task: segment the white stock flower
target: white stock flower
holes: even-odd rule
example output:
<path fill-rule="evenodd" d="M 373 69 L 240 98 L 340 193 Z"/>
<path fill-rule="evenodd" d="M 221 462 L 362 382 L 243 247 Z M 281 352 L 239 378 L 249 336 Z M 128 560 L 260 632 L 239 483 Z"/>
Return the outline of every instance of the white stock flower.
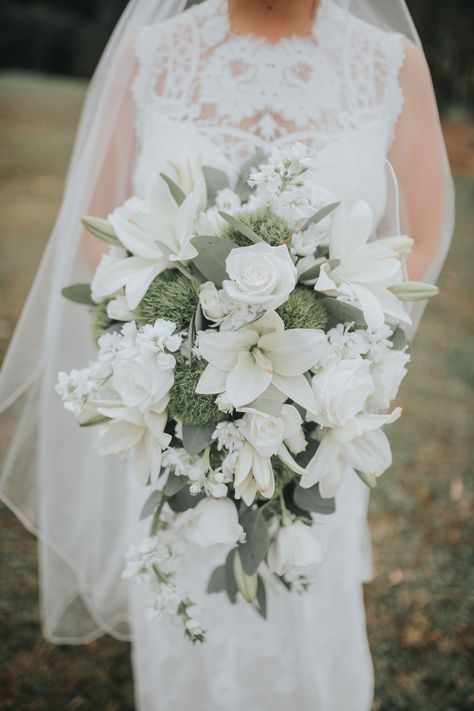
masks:
<path fill-rule="evenodd" d="M 162 319 L 157 319 L 154 324 L 148 324 L 142 327 L 138 333 L 136 339 L 136 344 L 139 351 L 146 356 L 158 356 L 166 350 L 173 352 L 177 351 L 181 345 L 182 337 L 174 333 L 176 329 L 176 323 Z M 174 365 L 174 359 L 167 360 Z"/>
<path fill-rule="evenodd" d="M 178 207 L 165 180 L 159 175 L 153 175 L 148 182 L 144 201 L 132 198 L 108 216 L 108 220 L 114 229 L 119 240 L 132 255 L 103 266 L 94 278 L 94 293 L 97 298 L 102 298 L 115 293 L 120 287 L 125 287 L 125 295 L 130 309 L 136 308 L 154 279 L 160 272 L 169 267 L 176 261 L 186 261 L 196 256 L 197 252 L 190 241 L 196 219 L 200 211 L 205 193 L 205 182 L 203 177 Z"/>
<path fill-rule="evenodd" d="M 292 329 L 285 331 L 282 319 L 273 311 L 269 311 L 259 320 L 236 332 L 200 333 L 198 352 L 208 363 L 196 387 L 197 394 L 218 394 L 224 392 L 229 402 L 237 408 L 247 405 L 264 393 L 271 384 L 279 391 L 307 409 L 314 410 L 314 396 L 310 385 L 303 374 L 312 367 L 317 359 L 318 347 L 327 340 L 323 331 L 312 329 Z"/>
<path fill-rule="evenodd" d="M 309 526 L 300 521 L 296 521 L 280 528 L 275 539 L 270 546 L 267 556 L 267 562 L 271 570 L 278 575 L 292 577 L 311 572 L 311 569 L 322 561 L 324 556 L 324 547 L 313 526 Z"/>
<path fill-rule="evenodd" d="M 221 210 L 228 212 L 235 212 L 239 210 L 241 206 L 241 201 L 239 196 L 236 192 L 229 188 L 223 188 L 217 192 L 216 196 L 215 201 L 216 206 Z"/>
<path fill-rule="evenodd" d="M 243 528 L 239 522 L 237 509 L 234 503 L 228 498 L 220 498 L 204 497 L 196 506 L 193 511 L 193 516 L 186 534 L 188 539 L 200 546 L 207 547 L 217 544 L 234 545 L 243 538 L 244 532 Z"/>
<path fill-rule="evenodd" d="M 290 250 L 292 254 L 303 257 L 313 255 L 317 247 L 327 243 L 330 224 L 329 216 L 314 225 L 313 223 L 305 230 L 294 233 L 291 240 L 291 246 Z"/>
<path fill-rule="evenodd" d="M 396 408 L 393 412 L 385 415 L 365 414 L 360 414 L 344 427 L 332 428 L 323 430 L 320 444 L 315 454 L 307 466 L 299 484 L 304 488 L 309 488 L 319 482 L 320 495 L 328 499 L 335 496 L 341 482 L 345 470 L 348 466 L 358 470 L 371 479 L 380 476 L 391 465 L 392 459 L 390 444 L 382 429 L 383 425 L 394 422 L 401 415 L 401 408 Z"/>
<path fill-rule="evenodd" d="M 226 269 L 230 279 L 223 280 L 223 287 L 228 296 L 233 300 L 253 305 L 258 305 L 267 309 L 276 309 L 287 299 L 291 291 L 295 288 L 297 277 L 297 272 L 286 246 L 271 246 L 262 240 L 256 244 L 233 249 L 229 254 L 226 260 Z"/>
<path fill-rule="evenodd" d="M 397 395 L 400 385 L 407 371 L 406 366 L 410 359 L 410 355 L 402 350 L 385 349 L 384 355 L 375 363 L 371 366 L 371 374 L 374 382 L 375 388 L 367 403 L 368 407 L 373 410 L 387 410 L 391 402 Z"/>
<path fill-rule="evenodd" d="M 162 454 L 162 450 L 168 446 L 172 437 L 164 432 L 167 421 L 167 415 L 166 411 L 149 410 L 144 413 L 129 407 L 112 407 L 98 408 L 99 412 L 112 420 L 103 429 L 97 441 L 97 448 L 100 454 L 105 455 L 111 454 L 118 455 L 131 449 L 131 466 L 139 481 L 146 485 L 149 481 L 155 484 L 160 474 Z"/>
<path fill-rule="evenodd" d="M 341 205 L 335 214 L 329 240 L 329 256 L 331 260 L 339 260 L 338 265 L 332 268 L 326 263 L 322 264 L 319 277 L 315 285 L 314 289 L 355 304 L 361 309 L 369 328 L 376 329 L 384 324 L 385 315 L 406 323 L 412 322 L 395 295 L 387 288 L 402 281 L 401 263 L 392 250 L 386 245 L 368 241 L 371 234 L 373 223 L 373 214 L 369 204 L 359 200 L 348 213 Z"/>
<path fill-rule="evenodd" d="M 370 361 L 359 358 L 344 359 L 313 376 L 312 386 L 317 408 L 309 414 L 310 418 L 318 422 L 322 427 L 343 427 L 358 414 L 362 411 L 368 398 L 374 391 L 374 385 L 370 371 Z"/>

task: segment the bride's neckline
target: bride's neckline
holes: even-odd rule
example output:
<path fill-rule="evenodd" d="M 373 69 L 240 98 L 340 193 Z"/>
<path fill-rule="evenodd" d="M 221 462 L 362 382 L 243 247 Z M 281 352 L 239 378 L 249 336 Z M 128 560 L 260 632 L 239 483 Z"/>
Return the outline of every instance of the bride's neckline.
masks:
<path fill-rule="evenodd" d="M 237 40 L 248 40 L 255 44 L 257 44 L 271 48 L 281 47 L 290 44 L 305 42 L 313 44 L 317 40 L 321 22 L 327 10 L 327 0 L 320 0 L 310 27 L 308 33 L 304 34 L 296 33 L 285 35 L 275 40 L 269 39 L 266 35 L 245 31 L 236 31 L 232 26 L 231 15 L 229 5 L 229 0 L 218 0 L 221 7 L 223 20 L 226 27 L 226 35 L 231 38 Z"/>

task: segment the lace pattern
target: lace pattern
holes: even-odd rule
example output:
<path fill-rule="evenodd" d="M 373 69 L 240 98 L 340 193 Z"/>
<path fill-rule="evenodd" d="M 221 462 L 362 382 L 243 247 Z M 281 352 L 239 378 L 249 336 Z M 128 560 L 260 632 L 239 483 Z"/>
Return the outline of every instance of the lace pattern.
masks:
<path fill-rule="evenodd" d="M 326 0 L 321 2 L 310 37 L 287 37 L 273 44 L 259 36 L 232 32 L 228 16 L 227 0 L 207 0 L 164 24 L 142 28 L 137 38 L 136 49 L 139 67 L 134 89 L 137 112 L 137 131 L 142 147 L 150 136 L 146 126 L 164 117 L 187 124 L 215 145 L 233 166 L 238 166 L 258 148 L 267 151 L 271 145 L 303 140 L 319 151 L 347 132 L 372 123 L 383 135 L 385 153 L 392 139 L 394 125 L 402 108 L 402 97 L 397 78 L 403 59 L 402 39 L 399 35 L 386 33 L 354 17 L 342 12 Z"/>

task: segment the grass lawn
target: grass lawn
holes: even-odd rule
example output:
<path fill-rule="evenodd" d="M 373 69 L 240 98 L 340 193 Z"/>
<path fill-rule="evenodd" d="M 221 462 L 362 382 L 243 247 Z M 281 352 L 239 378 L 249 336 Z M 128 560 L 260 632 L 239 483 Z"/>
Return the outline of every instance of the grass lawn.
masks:
<path fill-rule="evenodd" d="M 458 711 L 474 708 L 474 684 L 470 669 L 474 643 L 472 625 L 474 587 L 472 499 L 472 393 L 474 381 L 473 333 L 469 320 L 473 294 L 472 253 L 474 206 L 474 174 L 464 162 L 457 178 L 457 235 L 441 279 L 441 295 L 430 305 L 413 349 L 413 362 L 398 399 L 405 415 L 389 429 L 396 461 L 372 495 L 370 516 L 375 548 L 376 579 L 366 589 L 369 633 L 376 673 L 376 698 L 373 710 Z M 0 78 L 0 185 L 1 254 L 0 267 L 0 348 L 4 352 L 35 272 L 59 205 L 65 171 L 84 90 L 83 82 L 8 73 Z M 128 645 L 107 637 L 83 647 L 53 647 L 41 639 L 38 606 L 36 543 L 6 508 L 0 507 L 0 557 L 3 584 L 0 605 L 0 709 L 45 711 L 87 709 L 106 711 L 134 709 Z M 459 135 L 455 126 L 447 129 L 454 146 Z M 457 155 L 466 156 L 455 144 Z"/>

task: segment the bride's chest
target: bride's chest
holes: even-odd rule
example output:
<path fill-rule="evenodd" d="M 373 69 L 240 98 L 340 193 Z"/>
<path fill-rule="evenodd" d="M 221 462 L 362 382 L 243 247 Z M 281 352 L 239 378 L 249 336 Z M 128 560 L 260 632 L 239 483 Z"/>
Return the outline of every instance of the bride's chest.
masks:
<path fill-rule="evenodd" d="M 137 195 L 143 194 L 148 176 L 183 153 L 196 152 L 201 154 L 202 162 L 225 171 L 233 183 L 237 178 L 242 164 L 258 150 L 267 155 L 274 146 L 283 146 L 297 140 L 305 142 L 311 149 L 318 162 L 318 180 L 348 204 L 363 198 L 372 205 L 376 218 L 381 218 L 386 202 L 386 157 L 391 135 L 390 107 L 386 101 L 375 100 L 369 66 L 373 58 L 358 60 L 356 75 L 348 77 L 347 66 L 335 60 L 327 41 L 287 41 L 273 47 L 248 36 L 232 36 L 221 42 L 222 22 L 211 23 L 208 17 L 204 43 L 202 30 L 196 40 L 196 34 L 181 27 L 166 51 L 156 52 L 154 57 L 168 60 L 143 62 L 135 93 L 137 98 L 137 127 L 140 148 L 134 176 L 134 185 Z"/>

